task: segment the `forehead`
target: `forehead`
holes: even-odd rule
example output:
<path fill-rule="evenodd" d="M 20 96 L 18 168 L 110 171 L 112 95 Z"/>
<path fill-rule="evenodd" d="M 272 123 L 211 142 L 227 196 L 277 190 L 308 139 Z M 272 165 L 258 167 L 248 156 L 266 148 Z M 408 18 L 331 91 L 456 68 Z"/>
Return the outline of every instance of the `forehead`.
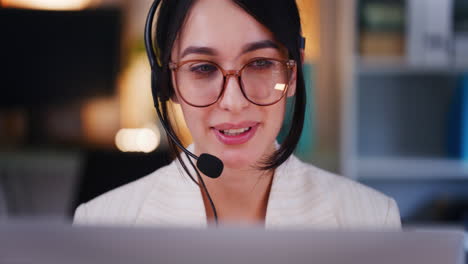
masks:
<path fill-rule="evenodd" d="M 194 4 L 187 16 L 186 20 L 180 32 L 174 47 L 177 54 L 186 47 L 191 46 L 204 46 L 213 48 L 219 51 L 222 56 L 228 56 L 240 53 L 243 45 L 254 42 L 266 40 L 274 40 L 272 33 L 265 27 L 244 10 L 230 0 L 197 0 Z"/>

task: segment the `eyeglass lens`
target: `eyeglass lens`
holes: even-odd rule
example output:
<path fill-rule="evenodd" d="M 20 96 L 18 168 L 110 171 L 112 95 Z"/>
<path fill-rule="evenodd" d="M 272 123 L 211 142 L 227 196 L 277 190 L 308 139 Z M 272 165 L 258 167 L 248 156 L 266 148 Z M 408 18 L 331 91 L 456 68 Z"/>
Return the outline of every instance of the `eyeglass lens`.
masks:
<path fill-rule="evenodd" d="M 289 80 L 290 73 L 290 69 L 282 62 L 270 59 L 261 59 L 250 62 L 242 68 L 241 75 L 241 85 L 247 99 L 256 104 L 265 105 L 273 103 L 279 100 L 283 96 Z M 216 64 L 205 61 L 194 61 L 183 64 L 179 67 L 176 74 L 177 87 L 184 100 L 193 105 L 200 106 L 208 105 L 217 101 L 223 89 L 224 81 L 224 77 L 222 71 Z"/>

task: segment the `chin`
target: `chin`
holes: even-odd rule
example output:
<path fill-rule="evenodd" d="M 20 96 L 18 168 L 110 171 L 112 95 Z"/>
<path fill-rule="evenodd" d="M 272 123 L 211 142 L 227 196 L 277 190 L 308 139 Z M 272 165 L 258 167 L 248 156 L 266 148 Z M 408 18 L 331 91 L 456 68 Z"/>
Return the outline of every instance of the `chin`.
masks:
<path fill-rule="evenodd" d="M 263 155 L 257 155 L 257 153 L 246 153 L 246 151 L 224 151 L 218 156 L 223 162 L 225 167 L 235 169 L 251 169 L 254 164 L 255 166 L 257 162 L 261 157 Z"/>
<path fill-rule="evenodd" d="M 237 169 L 250 168 L 252 164 L 251 165 L 251 161 L 248 161 L 244 159 L 227 158 L 223 157 L 220 159 L 222 160 L 225 167 L 228 168 L 233 169 Z"/>

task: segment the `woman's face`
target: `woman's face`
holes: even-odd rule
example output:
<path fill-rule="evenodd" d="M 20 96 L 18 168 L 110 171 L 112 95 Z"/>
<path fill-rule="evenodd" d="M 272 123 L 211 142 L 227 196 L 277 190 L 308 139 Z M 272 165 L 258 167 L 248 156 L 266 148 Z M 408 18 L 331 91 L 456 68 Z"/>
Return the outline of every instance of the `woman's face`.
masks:
<path fill-rule="evenodd" d="M 269 106 L 258 106 L 250 102 L 243 96 L 237 78 L 228 78 L 223 95 L 216 103 L 210 106 L 201 108 L 192 106 L 183 101 L 178 93 L 174 100 L 180 104 L 188 127 L 194 140 L 196 154 L 207 153 L 214 155 L 221 159 L 227 168 L 241 169 L 250 167 L 274 151 L 274 143 L 283 121 L 286 96 L 276 104 Z M 252 58 L 263 57 L 287 60 L 286 52 L 275 40 L 271 32 L 230 0 L 197 0 L 192 8 L 172 50 L 171 61 L 177 63 L 189 60 L 206 60 L 214 62 L 226 70 L 238 70 Z M 293 96 L 295 89 L 295 69 L 289 85 L 288 96 Z M 175 73 L 172 80 L 175 86 Z M 250 130 L 242 132 L 242 128 Z M 268 45 L 254 45 L 261 43 Z"/>

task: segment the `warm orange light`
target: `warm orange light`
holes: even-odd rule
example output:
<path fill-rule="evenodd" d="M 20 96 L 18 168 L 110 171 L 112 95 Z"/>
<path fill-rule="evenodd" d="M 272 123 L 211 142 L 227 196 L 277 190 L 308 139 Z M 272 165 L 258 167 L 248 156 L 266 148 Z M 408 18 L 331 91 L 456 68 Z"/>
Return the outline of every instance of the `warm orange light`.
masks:
<path fill-rule="evenodd" d="M 87 100 L 83 105 L 81 109 L 81 119 L 83 130 L 83 135 L 87 143 L 102 145 L 111 145 L 113 142 L 113 136 L 120 127 L 119 112 L 119 105 L 118 98 L 114 97 L 108 98 L 96 98 Z"/>
<path fill-rule="evenodd" d="M 125 70 L 119 81 L 119 93 L 121 109 L 121 127 L 146 127 L 148 123 L 152 123 L 158 120 L 154 106 L 153 98 L 151 92 L 151 73 L 147 58 L 145 53 L 132 56 L 130 64 Z M 168 113 L 171 123 L 179 138 L 185 146 L 189 145 L 192 141 L 190 133 L 188 129 L 180 106 L 172 101 L 168 101 Z M 126 144 L 120 144 L 122 151 L 126 151 Z M 121 143 L 125 141 L 118 141 Z"/>
<path fill-rule="evenodd" d="M 303 35 L 306 39 L 305 55 L 305 59 L 309 61 L 317 61 L 320 57 L 320 0 L 296 0 L 300 12 L 301 18 L 302 27 Z"/>
<path fill-rule="evenodd" d="M 124 70 L 119 80 L 119 95 L 121 111 L 121 127 L 142 127 L 149 123 L 153 122 L 158 119 L 156 118 L 154 104 L 151 92 L 151 72 L 145 52 L 137 55 L 133 55 L 130 59 L 130 63 Z"/>
<path fill-rule="evenodd" d="M 35 9 L 54 10 L 78 10 L 83 9 L 90 6 L 91 3 L 96 1 L 90 0 L 3 0 L 4 7 L 5 6 L 23 8 Z"/>

